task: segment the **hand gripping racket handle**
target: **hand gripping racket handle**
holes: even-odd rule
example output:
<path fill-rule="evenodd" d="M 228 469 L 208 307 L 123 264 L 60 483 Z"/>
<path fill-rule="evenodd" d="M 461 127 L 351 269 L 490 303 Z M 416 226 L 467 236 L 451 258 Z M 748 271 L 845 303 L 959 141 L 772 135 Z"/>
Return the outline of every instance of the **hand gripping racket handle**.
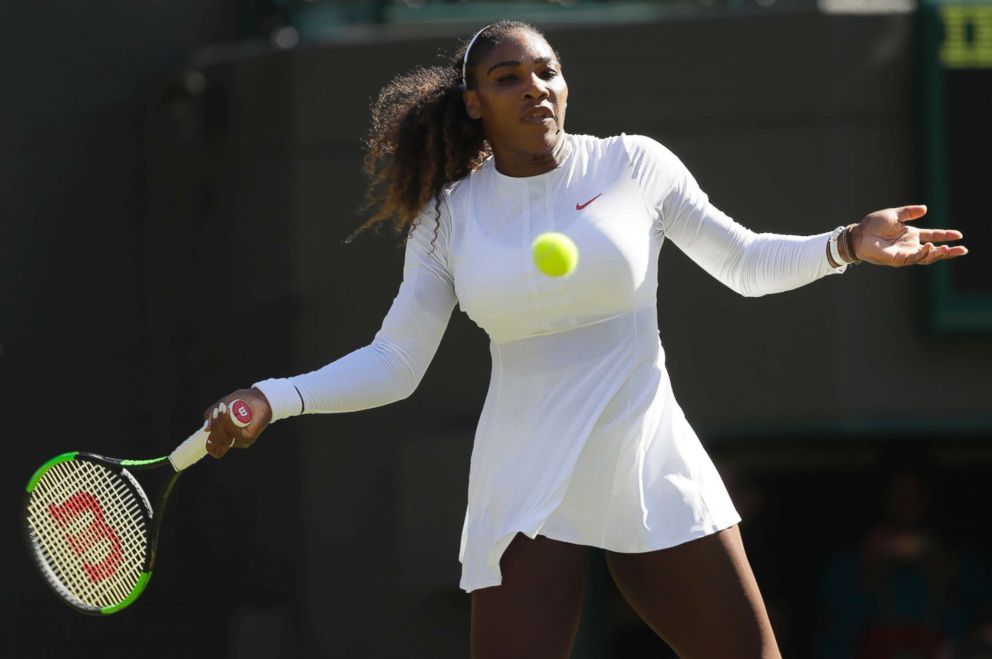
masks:
<path fill-rule="evenodd" d="M 171 464 L 177 472 L 184 470 L 196 463 L 208 454 L 206 446 L 209 433 L 206 428 L 209 423 L 205 422 L 204 427 L 196 431 L 173 451 L 168 457 Z M 251 409 L 241 398 L 233 401 L 228 405 L 221 403 L 219 407 L 221 412 L 227 411 L 233 423 L 237 426 L 242 428 L 248 426 L 252 419 Z"/>
<path fill-rule="evenodd" d="M 171 464 L 175 471 L 181 471 L 191 466 L 207 455 L 207 450 L 206 446 L 209 433 L 206 429 L 206 421 L 204 427 L 195 432 L 175 449 L 168 457 Z"/>

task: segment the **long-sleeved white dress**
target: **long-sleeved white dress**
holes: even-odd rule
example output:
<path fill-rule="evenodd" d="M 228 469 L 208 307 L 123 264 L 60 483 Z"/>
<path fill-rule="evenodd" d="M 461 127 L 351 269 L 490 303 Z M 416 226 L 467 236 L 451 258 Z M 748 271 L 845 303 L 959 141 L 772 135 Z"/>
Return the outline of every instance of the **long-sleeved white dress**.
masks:
<path fill-rule="evenodd" d="M 343 412 L 375 407 L 404 398 L 416 388 L 435 353 L 455 303 L 490 335 L 492 373 L 472 452 L 467 507 L 461 543 L 462 588 L 467 591 L 500 584 L 500 557 L 517 532 L 625 552 L 643 552 L 674 546 L 733 525 L 740 520 L 721 479 L 674 398 L 659 337 L 656 301 L 659 250 L 667 237 L 710 274 L 742 295 L 755 296 L 792 289 L 846 268 L 832 269 L 825 254 L 829 232 L 813 236 L 756 235 L 713 207 L 680 160 L 652 138 L 623 135 L 606 139 L 568 134 L 563 161 L 554 171 L 520 179 L 499 174 L 492 159 L 446 191 L 439 221 L 430 203 L 408 239 L 402 285 L 373 343 L 311 373 L 255 383 L 272 405 L 273 421 L 300 413 Z M 531 262 L 530 244 L 545 231 L 565 232 L 576 243 L 580 256 L 577 270 L 562 279 L 543 276 Z"/>

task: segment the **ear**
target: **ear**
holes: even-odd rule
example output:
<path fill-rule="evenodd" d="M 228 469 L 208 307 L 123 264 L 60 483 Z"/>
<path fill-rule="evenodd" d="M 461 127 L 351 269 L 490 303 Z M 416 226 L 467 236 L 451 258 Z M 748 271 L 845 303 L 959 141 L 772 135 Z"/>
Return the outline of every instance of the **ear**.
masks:
<path fill-rule="evenodd" d="M 479 100 L 477 92 L 474 90 L 465 90 L 463 93 L 463 98 L 468 116 L 473 119 L 477 120 L 481 118 L 481 112 L 479 108 Z"/>

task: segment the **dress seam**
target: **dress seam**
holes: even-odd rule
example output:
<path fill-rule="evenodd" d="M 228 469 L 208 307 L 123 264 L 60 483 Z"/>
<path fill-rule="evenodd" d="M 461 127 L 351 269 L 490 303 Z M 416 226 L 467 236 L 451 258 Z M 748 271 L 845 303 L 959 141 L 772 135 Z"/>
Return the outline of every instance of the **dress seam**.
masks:
<path fill-rule="evenodd" d="M 558 231 L 553 210 L 551 201 L 552 197 L 551 180 L 547 178 L 544 181 L 545 194 L 544 197 L 544 207 L 545 215 L 551 231 Z M 564 283 L 560 283 L 560 290 L 567 299 L 566 308 L 574 308 L 572 297 Z M 577 319 L 573 313 L 569 313 L 568 318 L 569 328 L 573 328 L 577 326 Z"/>
<path fill-rule="evenodd" d="M 626 135 L 622 134 L 620 138 L 624 151 L 626 157 L 625 172 L 629 171 L 634 179 L 636 187 L 638 191 L 638 197 L 643 208 L 654 218 L 657 225 L 657 231 L 663 239 L 666 232 L 664 224 L 664 214 L 662 210 L 652 208 L 646 197 L 639 171 L 634 160 L 631 150 L 632 146 L 628 144 Z"/>
<path fill-rule="evenodd" d="M 617 498 L 616 495 L 616 487 L 618 480 L 618 475 L 621 465 L 619 458 L 619 454 L 622 449 L 622 442 L 617 451 L 616 463 L 614 467 L 614 473 L 611 481 L 609 493 L 610 498 L 608 510 L 603 521 L 603 525 L 601 528 L 600 543 L 605 545 L 607 533 L 607 526 L 610 520 L 614 517 L 613 513 L 616 507 Z M 624 418 L 629 418 L 630 406 L 630 392 L 629 381 L 624 381 L 621 386 L 626 389 L 626 396 L 624 412 Z M 635 339 L 640 314 L 636 311 L 631 314 L 635 330 Z M 642 490 L 642 481 L 640 471 L 638 476 L 639 494 Z M 641 504 L 643 511 L 643 495 L 641 495 L 639 503 Z M 636 369 L 639 365 L 639 362 L 635 362 L 632 369 Z M 640 466 L 640 457 L 637 464 Z M 640 455 L 640 449 L 638 446 L 638 452 Z"/>
<path fill-rule="evenodd" d="M 502 355 L 498 344 L 492 342 L 494 362 L 492 367 L 495 380 L 495 388 L 493 404 L 493 424 L 491 432 L 492 435 L 498 436 L 498 424 L 500 416 L 498 412 L 500 408 L 502 381 Z M 482 510 L 487 510 L 491 502 L 492 487 L 485 487 L 485 500 L 482 506 Z M 491 447 L 493 443 L 489 443 L 486 447 Z M 488 456 L 489 450 L 486 456 L 488 462 Z M 481 513 L 477 509 L 476 514 Z"/>

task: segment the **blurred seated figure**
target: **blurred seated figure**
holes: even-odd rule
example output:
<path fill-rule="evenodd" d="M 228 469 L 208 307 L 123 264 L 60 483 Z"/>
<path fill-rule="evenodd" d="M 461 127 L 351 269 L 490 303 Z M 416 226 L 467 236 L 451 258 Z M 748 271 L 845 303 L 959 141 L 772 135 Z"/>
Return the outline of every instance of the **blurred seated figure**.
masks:
<path fill-rule="evenodd" d="M 964 640 L 949 643 L 938 655 L 938 659 L 992 659 L 992 617 L 986 616 L 981 624 Z"/>
<path fill-rule="evenodd" d="M 929 515 L 930 492 L 919 468 L 903 466 L 894 470 L 884 482 L 881 518 L 867 532 L 860 543 L 836 554 L 828 560 L 820 576 L 819 609 L 819 637 L 815 655 L 820 659 L 936 659 L 947 656 L 942 650 L 968 635 L 982 613 L 988 598 L 988 578 L 984 565 L 973 553 L 950 546 L 931 525 Z"/>

